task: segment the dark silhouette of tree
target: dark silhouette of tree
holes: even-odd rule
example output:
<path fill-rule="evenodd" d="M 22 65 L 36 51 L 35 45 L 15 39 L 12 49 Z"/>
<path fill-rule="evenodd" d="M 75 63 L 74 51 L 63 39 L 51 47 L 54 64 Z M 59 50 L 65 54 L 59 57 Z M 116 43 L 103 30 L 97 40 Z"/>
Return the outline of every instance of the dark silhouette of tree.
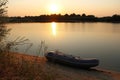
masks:
<path fill-rule="evenodd" d="M 77 14 L 73 13 L 69 15 L 72 17 L 75 17 L 76 15 Z"/>
<path fill-rule="evenodd" d="M 111 17 L 115 18 L 120 17 L 120 15 L 115 14 Z"/>
<path fill-rule="evenodd" d="M 5 39 L 7 32 L 8 34 L 9 29 L 6 29 L 6 26 L 5 28 L 4 24 L 6 20 L 6 16 L 5 18 L 6 14 L 6 11 L 7 13 L 6 8 L 7 8 L 6 5 L 8 1 L 6 0 L 0 0 L 0 53 L 2 53 L 2 52 L 4 48 L 3 49 L 4 45 L 3 40 Z"/>
<path fill-rule="evenodd" d="M 66 14 L 63 16 L 67 17 L 70 15 Z"/>
<path fill-rule="evenodd" d="M 115 15 L 112 16 L 112 21 L 120 22 L 120 15 L 115 14 Z"/>
<path fill-rule="evenodd" d="M 5 17 L 7 11 L 6 10 L 7 6 L 6 8 L 6 5 L 8 1 L 6 0 L 0 0 L 0 23 L 3 23 L 4 22 L 6 18 Z"/>
<path fill-rule="evenodd" d="M 9 1 L 5 0 L 0 0 L 0 16 L 4 16 L 6 12 L 5 8 L 7 8 L 6 5 L 6 3 Z"/>
<path fill-rule="evenodd" d="M 83 12 L 82 17 L 86 17 L 86 14 L 84 13 Z"/>
<path fill-rule="evenodd" d="M 91 18 L 95 18 L 95 16 L 93 15 L 88 15 L 87 17 Z"/>
<path fill-rule="evenodd" d="M 82 15 L 73 13 L 71 14 L 67 14 L 63 15 L 59 14 L 43 15 L 37 16 L 32 16 L 18 17 L 10 17 L 9 20 L 11 22 L 50 22 L 54 21 L 59 22 L 120 22 L 120 16 L 116 14 L 112 16 L 105 17 L 101 17 L 99 18 L 94 15 L 86 15 L 84 12 Z"/>

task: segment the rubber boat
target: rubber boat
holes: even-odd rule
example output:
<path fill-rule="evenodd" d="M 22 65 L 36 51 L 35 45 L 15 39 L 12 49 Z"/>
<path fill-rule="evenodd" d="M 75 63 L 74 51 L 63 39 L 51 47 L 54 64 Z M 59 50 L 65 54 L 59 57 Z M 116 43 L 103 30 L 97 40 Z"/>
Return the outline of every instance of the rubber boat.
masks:
<path fill-rule="evenodd" d="M 99 60 L 95 58 L 81 58 L 78 56 L 68 55 L 61 52 L 55 51 L 49 51 L 51 52 L 47 52 L 45 55 L 45 56 L 48 60 L 48 61 L 61 64 L 74 67 L 83 68 L 88 68 L 95 67 L 99 65 Z"/>

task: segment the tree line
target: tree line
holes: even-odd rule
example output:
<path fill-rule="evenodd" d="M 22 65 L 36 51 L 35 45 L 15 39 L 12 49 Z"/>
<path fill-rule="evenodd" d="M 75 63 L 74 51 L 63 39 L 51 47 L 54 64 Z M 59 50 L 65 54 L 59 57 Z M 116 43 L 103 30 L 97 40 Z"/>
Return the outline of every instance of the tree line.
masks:
<path fill-rule="evenodd" d="M 82 15 L 73 13 L 74 14 L 67 14 L 63 15 L 59 14 L 43 15 L 37 16 L 29 16 L 19 17 L 21 16 L 13 17 L 9 17 L 9 22 L 54 22 L 52 21 L 57 22 L 120 22 L 120 15 L 114 14 L 116 15 L 111 16 L 101 17 L 97 17 L 93 15 L 86 15 L 85 13 L 83 14 Z"/>

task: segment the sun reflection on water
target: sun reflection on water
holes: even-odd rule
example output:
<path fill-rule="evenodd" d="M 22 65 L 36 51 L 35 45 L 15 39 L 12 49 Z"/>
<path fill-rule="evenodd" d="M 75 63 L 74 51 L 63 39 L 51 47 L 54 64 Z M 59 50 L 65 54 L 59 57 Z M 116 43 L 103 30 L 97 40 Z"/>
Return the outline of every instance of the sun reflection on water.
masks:
<path fill-rule="evenodd" d="M 56 36 L 56 33 L 57 29 L 56 31 L 57 26 L 55 22 L 52 22 L 51 26 L 52 28 L 52 32 L 53 36 Z"/>

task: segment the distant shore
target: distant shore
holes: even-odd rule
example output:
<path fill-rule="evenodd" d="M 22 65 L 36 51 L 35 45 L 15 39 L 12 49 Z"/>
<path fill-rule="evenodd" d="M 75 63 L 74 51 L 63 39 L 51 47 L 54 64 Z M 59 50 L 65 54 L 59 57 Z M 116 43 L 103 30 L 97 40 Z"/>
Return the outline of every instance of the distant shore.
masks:
<path fill-rule="evenodd" d="M 75 69 L 73 68 L 63 66 L 54 64 L 52 64 L 53 71 L 56 70 L 54 71 L 58 74 L 59 72 L 60 78 L 61 79 L 55 79 L 58 80 L 119 80 L 120 78 L 120 72 L 112 71 L 98 68 L 94 68 L 90 70 Z M 47 63 L 47 59 L 44 57 L 39 57 L 25 54 L 21 54 L 16 52 L 10 52 L 12 53 L 8 53 L 11 55 L 16 58 L 16 59 L 22 61 L 20 60 L 24 60 L 22 59 L 26 60 L 30 62 L 34 62 L 35 61 L 43 65 L 43 64 L 47 64 L 47 65 L 50 63 Z"/>
<path fill-rule="evenodd" d="M 19 17 L 21 16 L 8 17 L 8 22 L 13 23 L 29 22 L 107 22 L 116 23 L 120 23 L 120 15 L 114 14 L 116 15 L 101 17 L 97 17 L 93 15 L 89 15 L 83 14 L 82 15 L 73 13 L 74 14 L 69 14 L 71 15 L 67 14 L 63 15 L 59 14 L 43 15 L 37 16 L 29 16 Z"/>

